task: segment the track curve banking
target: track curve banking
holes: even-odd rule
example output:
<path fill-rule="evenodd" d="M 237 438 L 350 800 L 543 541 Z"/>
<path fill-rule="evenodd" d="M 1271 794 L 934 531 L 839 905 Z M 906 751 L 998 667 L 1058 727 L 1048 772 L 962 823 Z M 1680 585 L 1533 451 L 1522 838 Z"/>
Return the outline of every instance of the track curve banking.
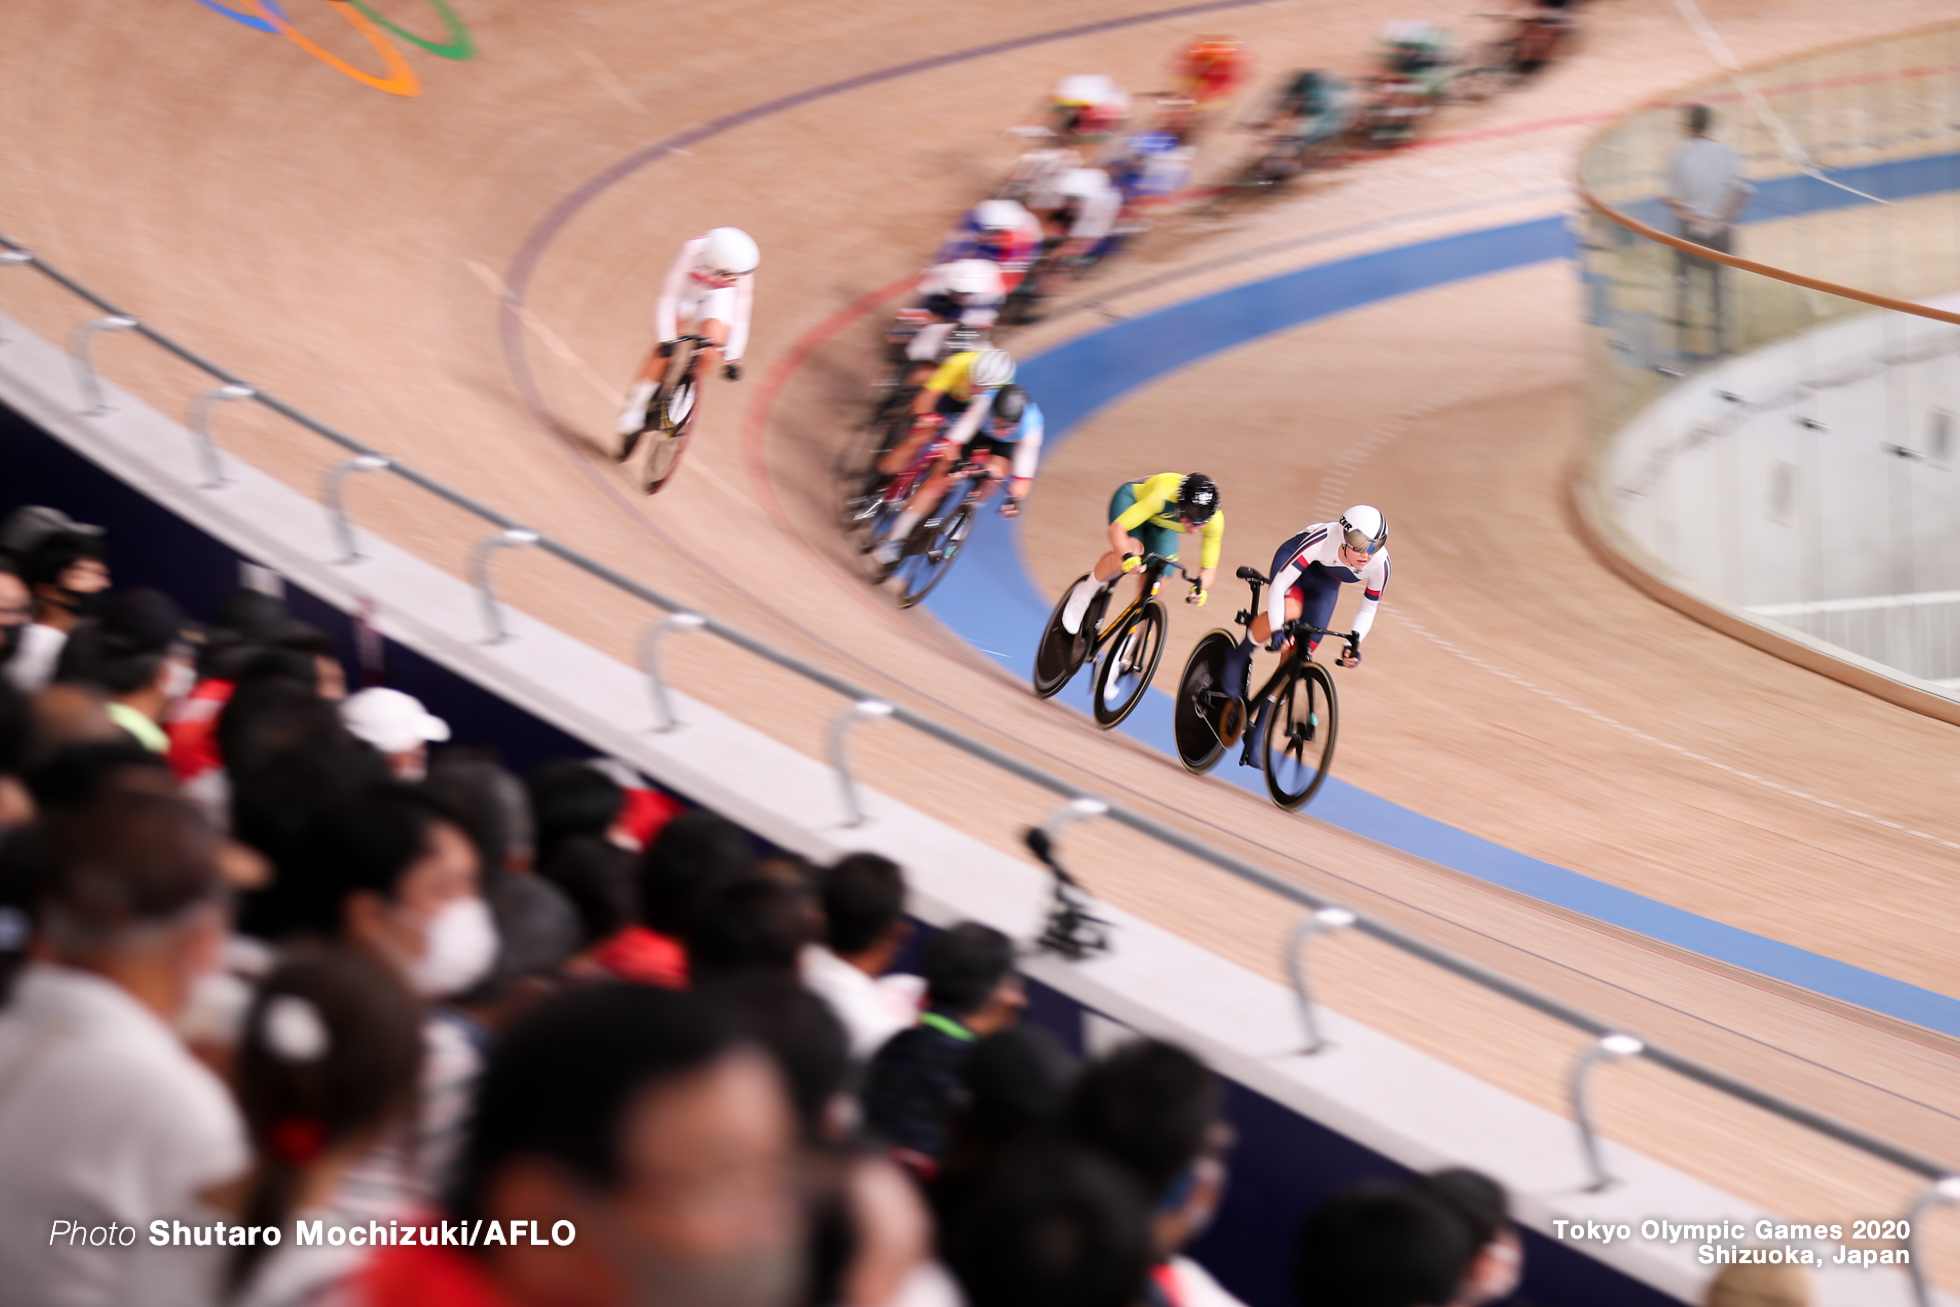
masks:
<path fill-rule="evenodd" d="M 0 226 L 242 374 L 608 563 L 989 740 L 1698 1057 L 1932 1153 L 1960 1157 L 1954 1026 L 1665 932 L 1454 869 L 1437 848 L 1282 813 L 1223 780 L 1190 778 L 1146 746 L 1032 698 L 992 656 L 1027 638 L 1005 593 L 936 621 L 866 589 L 833 526 L 834 467 L 874 366 L 868 314 L 904 286 L 946 221 L 1012 157 L 998 132 L 1061 74 L 1098 70 L 1149 87 L 1174 43 L 1216 26 L 1251 43 L 1265 83 L 1290 66 L 1353 67 L 1384 20 L 1418 15 L 1391 0 L 1190 6 L 1148 15 L 1105 0 L 941 12 L 736 0 L 696 15 L 596 0 L 546 7 L 455 5 L 476 43 L 471 61 L 410 51 L 421 95 L 386 95 L 190 0 L 163 7 L 138 33 L 103 28 L 57 0 L 15 0 L 0 17 L 0 111 L 25 129 L 0 165 Z M 1110 486 L 1125 476 L 1205 464 L 1229 500 L 1228 569 L 1353 498 L 1382 504 L 1395 526 L 1397 573 L 1364 668 L 1344 675 L 1340 778 L 1351 791 L 1628 896 L 1951 1003 L 1956 981 L 1952 730 L 1751 651 L 1640 597 L 1585 551 L 1567 515 L 1578 428 L 1577 291 L 1562 261 L 1535 258 L 1355 296 L 1340 312 L 1243 334 L 1251 287 L 1315 268 L 1390 269 L 1389 250 L 1463 251 L 1478 231 L 1558 233 L 1571 155 L 1586 124 L 1713 69 L 1670 8 L 1598 0 L 1583 49 L 1526 92 L 1446 114 L 1429 146 L 1337 171 L 1257 209 L 1180 211 L 1013 346 L 1039 378 L 1093 387 L 1118 374 L 1096 356 L 1144 333 L 1098 330 L 1190 302 L 1224 306 L 1225 317 L 1181 319 L 1199 342 L 1136 388 L 1081 397 L 1076 432 L 1050 456 L 1009 562 L 1050 597 L 1093 553 Z M 701 436 L 674 490 L 646 501 L 603 458 L 613 403 L 651 336 L 651 299 L 675 245 L 718 221 L 745 225 L 764 246 L 751 379 L 709 389 Z M 1761 1202 L 1821 1217 L 1903 1208 L 1905 1183 L 1664 1079 L 1635 1070 L 1600 1085 L 1607 1133 Z M 1328 1001 L 1556 1109 L 1570 1038 L 1350 940 L 1328 942 Z M 1081 827 L 1070 848 L 1096 891 L 1268 973 L 1282 926 L 1257 896 L 1110 831 Z M 854 745 L 867 779 L 1004 847 L 1041 809 L 1033 794 L 929 746 L 865 730 Z M 1708 7 L 1736 51 L 1751 61 L 1940 18 L 1942 3 L 1733 2 Z M 677 640 L 666 654 L 684 688 L 814 753 L 831 710 L 792 681 Z M 499 579 L 510 601 L 626 659 L 645 616 L 541 560 L 511 557 Z M 355 488 L 357 518 L 458 571 L 473 529 L 395 487 Z M 311 494 L 330 456 L 256 414 L 225 414 L 221 441 Z M 118 341 L 103 348 L 105 371 L 179 412 L 196 381 Z M 292 2 L 291 22 L 338 59 L 374 60 L 361 37 Z M 5 302 L 46 336 L 65 335 L 73 313 L 29 287 Z M 1169 663 L 1239 597 L 1223 592 L 1211 612 L 1174 611 Z M 1935 1266 L 1960 1267 L 1960 1238 L 1936 1226 Z M 382 4 L 390 19 L 435 41 L 441 23 Z M 1221 134 L 1205 144 L 1214 169 L 1246 146 Z M 1003 584 L 974 558 L 948 584 Z"/>

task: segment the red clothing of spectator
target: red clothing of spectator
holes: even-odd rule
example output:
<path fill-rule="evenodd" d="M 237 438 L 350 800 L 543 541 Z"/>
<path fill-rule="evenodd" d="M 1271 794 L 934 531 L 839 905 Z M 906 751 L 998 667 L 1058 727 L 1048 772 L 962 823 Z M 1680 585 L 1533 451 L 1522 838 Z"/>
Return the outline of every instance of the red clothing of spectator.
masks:
<path fill-rule="evenodd" d="M 685 950 L 678 941 L 639 925 L 624 928 L 591 953 L 592 962 L 612 975 L 621 979 L 676 989 L 687 989 L 688 971 Z"/>
<path fill-rule="evenodd" d="M 354 1300 L 371 1307 L 509 1307 L 509 1301 L 478 1262 L 465 1251 L 447 1247 L 396 1246 L 379 1250 L 359 1273 Z"/>
<path fill-rule="evenodd" d="M 214 736 L 218 717 L 235 690 L 235 683 L 227 680 L 207 679 L 200 682 L 170 709 L 163 727 L 170 742 L 166 758 L 178 781 L 187 782 L 206 772 L 223 766 Z"/>
<path fill-rule="evenodd" d="M 625 789 L 625 803 L 614 823 L 614 830 L 632 840 L 639 849 L 645 849 L 669 820 L 686 811 L 685 805 L 664 793 L 642 788 L 630 787 Z"/>

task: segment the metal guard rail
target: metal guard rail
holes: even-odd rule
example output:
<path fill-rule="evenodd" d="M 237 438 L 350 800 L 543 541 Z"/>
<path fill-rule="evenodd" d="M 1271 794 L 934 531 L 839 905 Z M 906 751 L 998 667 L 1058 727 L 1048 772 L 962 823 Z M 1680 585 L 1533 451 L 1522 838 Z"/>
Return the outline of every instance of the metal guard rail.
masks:
<path fill-rule="evenodd" d="M 830 743 L 852 825 L 863 819 L 842 746 L 849 727 L 862 718 L 885 716 L 1069 801 L 1049 826 L 1084 817 L 1106 818 L 1309 910 L 1288 941 L 1284 959 L 1300 1003 L 1311 1054 L 1322 1048 L 1306 987 L 1303 948 L 1314 933 L 1349 928 L 1593 1037 L 1571 1074 L 1569 1094 L 1594 1192 L 1613 1183 L 1601 1159 L 1584 1092 L 1591 1071 L 1600 1062 L 1636 1057 L 1933 1182 L 1913 1207 L 1914 1216 L 1935 1205 L 1960 1201 L 1960 1173 L 1904 1147 L 1795 1103 L 1628 1033 L 1482 966 L 1318 896 L 1303 887 L 1091 793 L 903 706 L 886 702 L 855 684 L 671 599 L 305 414 L 205 359 L 107 301 L 4 236 L 0 236 L 0 268 L 30 266 L 115 320 L 111 329 L 135 332 L 231 389 L 226 398 L 251 400 L 351 452 L 364 470 L 386 471 L 499 528 L 500 533 L 479 545 L 472 558 L 493 638 L 501 636 L 501 623 L 488 587 L 487 554 L 500 544 L 531 545 L 670 615 L 647 633 L 645 660 L 663 730 L 675 723 L 652 650 L 667 629 L 698 627 L 768 662 L 825 687 L 849 701 L 831 729 Z M 350 540 L 342 518 L 335 529 Z"/>

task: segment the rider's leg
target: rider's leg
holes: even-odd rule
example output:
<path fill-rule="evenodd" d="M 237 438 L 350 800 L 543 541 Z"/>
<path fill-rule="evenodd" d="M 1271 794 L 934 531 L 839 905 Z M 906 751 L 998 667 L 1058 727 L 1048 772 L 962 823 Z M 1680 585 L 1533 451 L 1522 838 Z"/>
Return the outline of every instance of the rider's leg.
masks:
<path fill-rule="evenodd" d="M 623 439 L 621 450 L 615 457 L 622 463 L 632 454 L 640 435 L 647 425 L 647 410 L 664 376 L 670 358 L 663 356 L 656 342 L 628 393 L 625 404 L 616 422 L 616 431 Z"/>
<path fill-rule="evenodd" d="M 1063 628 L 1072 634 L 1080 629 L 1083 618 L 1095 595 L 1122 576 L 1122 554 L 1113 551 L 1104 554 L 1093 567 L 1090 577 L 1078 583 L 1070 595 L 1062 613 Z M 1146 548 L 1135 535 L 1126 538 L 1126 552 L 1141 556 Z"/>
<path fill-rule="evenodd" d="M 904 546 L 919 522 L 929 516 L 940 504 L 951 482 L 951 473 L 956 464 L 958 450 L 952 450 L 938 460 L 925 481 L 915 492 L 906 510 L 896 519 L 891 530 L 874 552 L 874 557 L 881 563 L 895 562 Z"/>

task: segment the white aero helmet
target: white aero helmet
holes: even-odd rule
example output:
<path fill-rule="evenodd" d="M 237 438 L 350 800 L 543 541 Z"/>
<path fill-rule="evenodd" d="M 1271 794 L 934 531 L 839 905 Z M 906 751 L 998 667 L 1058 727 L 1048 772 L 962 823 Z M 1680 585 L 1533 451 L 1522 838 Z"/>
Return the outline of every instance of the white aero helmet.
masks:
<path fill-rule="evenodd" d="M 1372 555 L 1385 544 L 1388 532 L 1385 516 L 1376 508 L 1366 505 L 1357 505 L 1347 510 L 1339 519 L 1347 547 Z"/>
<path fill-rule="evenodd" d="M 1051 92 L 1054 103 L 1065 106 L 1087 106 L 1104 104 L 1120 92 L 1111 79 L 1103 75 L 1079 75 L 1064 77 Z"/>
<path fill-rule="evenodd" d="M 734 227 L 717 227 L 707 234 L 707 243 L 702 255 L 703 262 L 710 270 L 728 276 L 739 276 L 754 272 L 759 263 L 760 256 L 757 244 L 746 232 Z"/>
<path fill-rule="evenodd" d="M 1016 362 L 1007 351 L 999 349 L 988 349 L 981 352 L 971 365 L 969 379 L 975 389 L 996 389 L 1012 382 L 1016 373 Z"/>
<path fill-rule="evenodd" d="M 1056 193 L 1064 200 L 1086 200 L 1100 193 L 1111 184 L 1103 170 L 1092 168 L 1074 168 L 1063 173 L 1056 184 Z"/>
<path fill-rule="evenodd" d="M 981 231 L 1006 231 L 1021 227 L 1029 216 L 1025 208 L 1013 200 L 991 199 L 982 202 L 973 209 L 973 223 Z"/>
<path fill-rule="evenodd" d="M 953 295 L 978 296 L 1000 295 L 1004 293 L 1004 285 L 997 263 L 984 259 L 964 259 L 945 264 L 941 270 L 945 292 Z"/>

